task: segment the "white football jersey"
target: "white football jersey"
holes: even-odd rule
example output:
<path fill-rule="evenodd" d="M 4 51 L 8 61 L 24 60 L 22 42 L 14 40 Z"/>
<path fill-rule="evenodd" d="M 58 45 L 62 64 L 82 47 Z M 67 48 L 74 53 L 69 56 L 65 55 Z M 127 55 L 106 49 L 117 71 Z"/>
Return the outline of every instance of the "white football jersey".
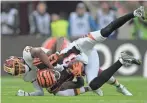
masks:
<path fill-rule="evenodd" d="M 29 82 L 31 82 L 35 80 L 36 79 L 36 75 L 37 67 L 33 65 L 33 59 L 31 55 L 30 49 L 33 47 L 29 46 L 26 46 L 23 51 L 23 58 L 25 62 L 25 66 L 26 72 L 23 77 L 24 81 Z M 46 54 L 49 50 L 42 47 L 41 48 Z"/>
<path fill-rule="evenodd" d="M 78 60 L 84 63 L 85 64 L 89 63 L 88 62 L 88 56 L 84 54 L 86 53 L 81 52 L 78 48 L 77 50 L 77 48 L 75 42 L 71 43 L 70 44 L 67 48 L 66 48 L 62 50 L 61 50 L 60 54 L 64 54 L 63 58 L 57 63 L 65 67 L 68 67 L 69 63 L 73 60 Z"/>

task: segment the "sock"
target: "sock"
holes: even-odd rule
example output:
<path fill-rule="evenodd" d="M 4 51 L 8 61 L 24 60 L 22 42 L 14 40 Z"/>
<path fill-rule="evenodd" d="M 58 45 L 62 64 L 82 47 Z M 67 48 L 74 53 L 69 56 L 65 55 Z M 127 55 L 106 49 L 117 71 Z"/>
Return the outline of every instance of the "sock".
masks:
<path fill-rule="evenodd" d="M 104 37 L 108 37 L 112 32 L 120 27 L 126 23 L 126 22 L 135 17 L 133 13 L 134 12 L 127 14 L 119 18 L 118 18 L 110 23 L 110 24 L 105 27 L 106 28 L 101 29 L 101 35 Z"/>
<path fill-rule="evenodd" d="M 119 60 L 116 62 L 111 66 L 107 69 L 102 72 L 99 76 L 93 79 L 89 85 L 93 91 L 94 90 L 95 90 L 101 87 L 104 83 L 108 81 L 111 77 L 122 65 L 120 61 Z"/>
<path fill-rule="evenodd" d="M 117 79 L 112 76 L 107 82 L 107 83 L 116 87 L 119 87 L 120 85 L 120 83 L 116 80 Z"/>

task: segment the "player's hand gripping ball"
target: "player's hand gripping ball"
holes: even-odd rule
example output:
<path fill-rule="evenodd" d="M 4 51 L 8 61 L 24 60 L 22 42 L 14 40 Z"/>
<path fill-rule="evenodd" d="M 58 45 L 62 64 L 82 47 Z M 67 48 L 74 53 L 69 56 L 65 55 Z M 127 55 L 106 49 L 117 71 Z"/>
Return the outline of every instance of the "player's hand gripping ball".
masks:
<path fill-rule="evenodd" d="M 54 72 L 51 70 L 45 69 L 43 70 L 38 70 L 37 73 L 37 81 L 40 87 L 41 86 L 43 88 L 47 88 L 51 86 L 56 83 L 56 78 Z"/>

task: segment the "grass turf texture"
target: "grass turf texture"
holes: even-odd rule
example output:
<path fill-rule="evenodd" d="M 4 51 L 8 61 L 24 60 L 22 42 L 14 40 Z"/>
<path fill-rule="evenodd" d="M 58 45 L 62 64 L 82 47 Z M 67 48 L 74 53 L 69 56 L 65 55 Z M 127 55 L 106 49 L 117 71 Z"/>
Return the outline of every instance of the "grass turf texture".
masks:
<path fill-rule="evenodd" d="M 97 95 L 92 92 L 88 92 L 84 94 L 78 95 L 80 96 L 68 97 L 54 96 L 50 94 L 45 91 L 45 96 L 37 97 L 21 97 L 15 96 L 16 93 L 18 89 L 21 89 L 27 91 L 33 91 L 33 87 L 32 87 L 31 83 L 24 82 L 21 78 L 7 77 L 2 77 L 1 80 L 2 91 L 1 92 L 1 99 L 2 97 L 1 103 L 147 103 L 147 79 L 146 79 L 139 77 L 129 77 L 131 78 L 125 77 L 119 77 L 118 80 L 123 84 L 132 92 L 134 96 L 129 97 L 125 96 L 121 95 L 123 94 L 118 93 L 114 87 L 107 84 L 105 84 L 102 88 L 104 95 L 105 96 L 101 97 Z"/>

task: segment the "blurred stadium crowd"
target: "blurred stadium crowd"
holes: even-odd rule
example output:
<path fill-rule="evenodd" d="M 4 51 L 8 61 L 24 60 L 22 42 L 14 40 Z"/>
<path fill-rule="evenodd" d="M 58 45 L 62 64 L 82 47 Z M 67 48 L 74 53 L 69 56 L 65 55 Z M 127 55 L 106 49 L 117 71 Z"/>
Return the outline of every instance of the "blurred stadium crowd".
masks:
<path fill-rule="evenodd" d="M 24 2 L 18 2 L 20 1 L 14 2 L 2 1 L 1 18 L 1 35 L 35 35 L 38 37 L 46 36 L 47 37 L 60 37 L 64 36 L 72 40 L 73 40 L 86 34 L 91 31 L 97 30 L 102 28 L 104 27 L 116 18 L 128 12 L 132 11 L 141 5 L 143 5 L 147 8 L 147 1 L 108 1 L 110 2 L 102 1 L 68 1 L 63 1 L 62 6 L 61 5 L 61 1 L 50 1 L 42 2 L 36 1 Z M 110 37 L 112 39 L 140 39 L 147 40 L 147 21 L 144 21 L 138 18 L 136 18 L 125 25 L 127 25 L 127 26 L 120 28 L 123 30 L 118 30 L 112 33 Z M 117 35 L 119 34 L 120 36 Z"/>

